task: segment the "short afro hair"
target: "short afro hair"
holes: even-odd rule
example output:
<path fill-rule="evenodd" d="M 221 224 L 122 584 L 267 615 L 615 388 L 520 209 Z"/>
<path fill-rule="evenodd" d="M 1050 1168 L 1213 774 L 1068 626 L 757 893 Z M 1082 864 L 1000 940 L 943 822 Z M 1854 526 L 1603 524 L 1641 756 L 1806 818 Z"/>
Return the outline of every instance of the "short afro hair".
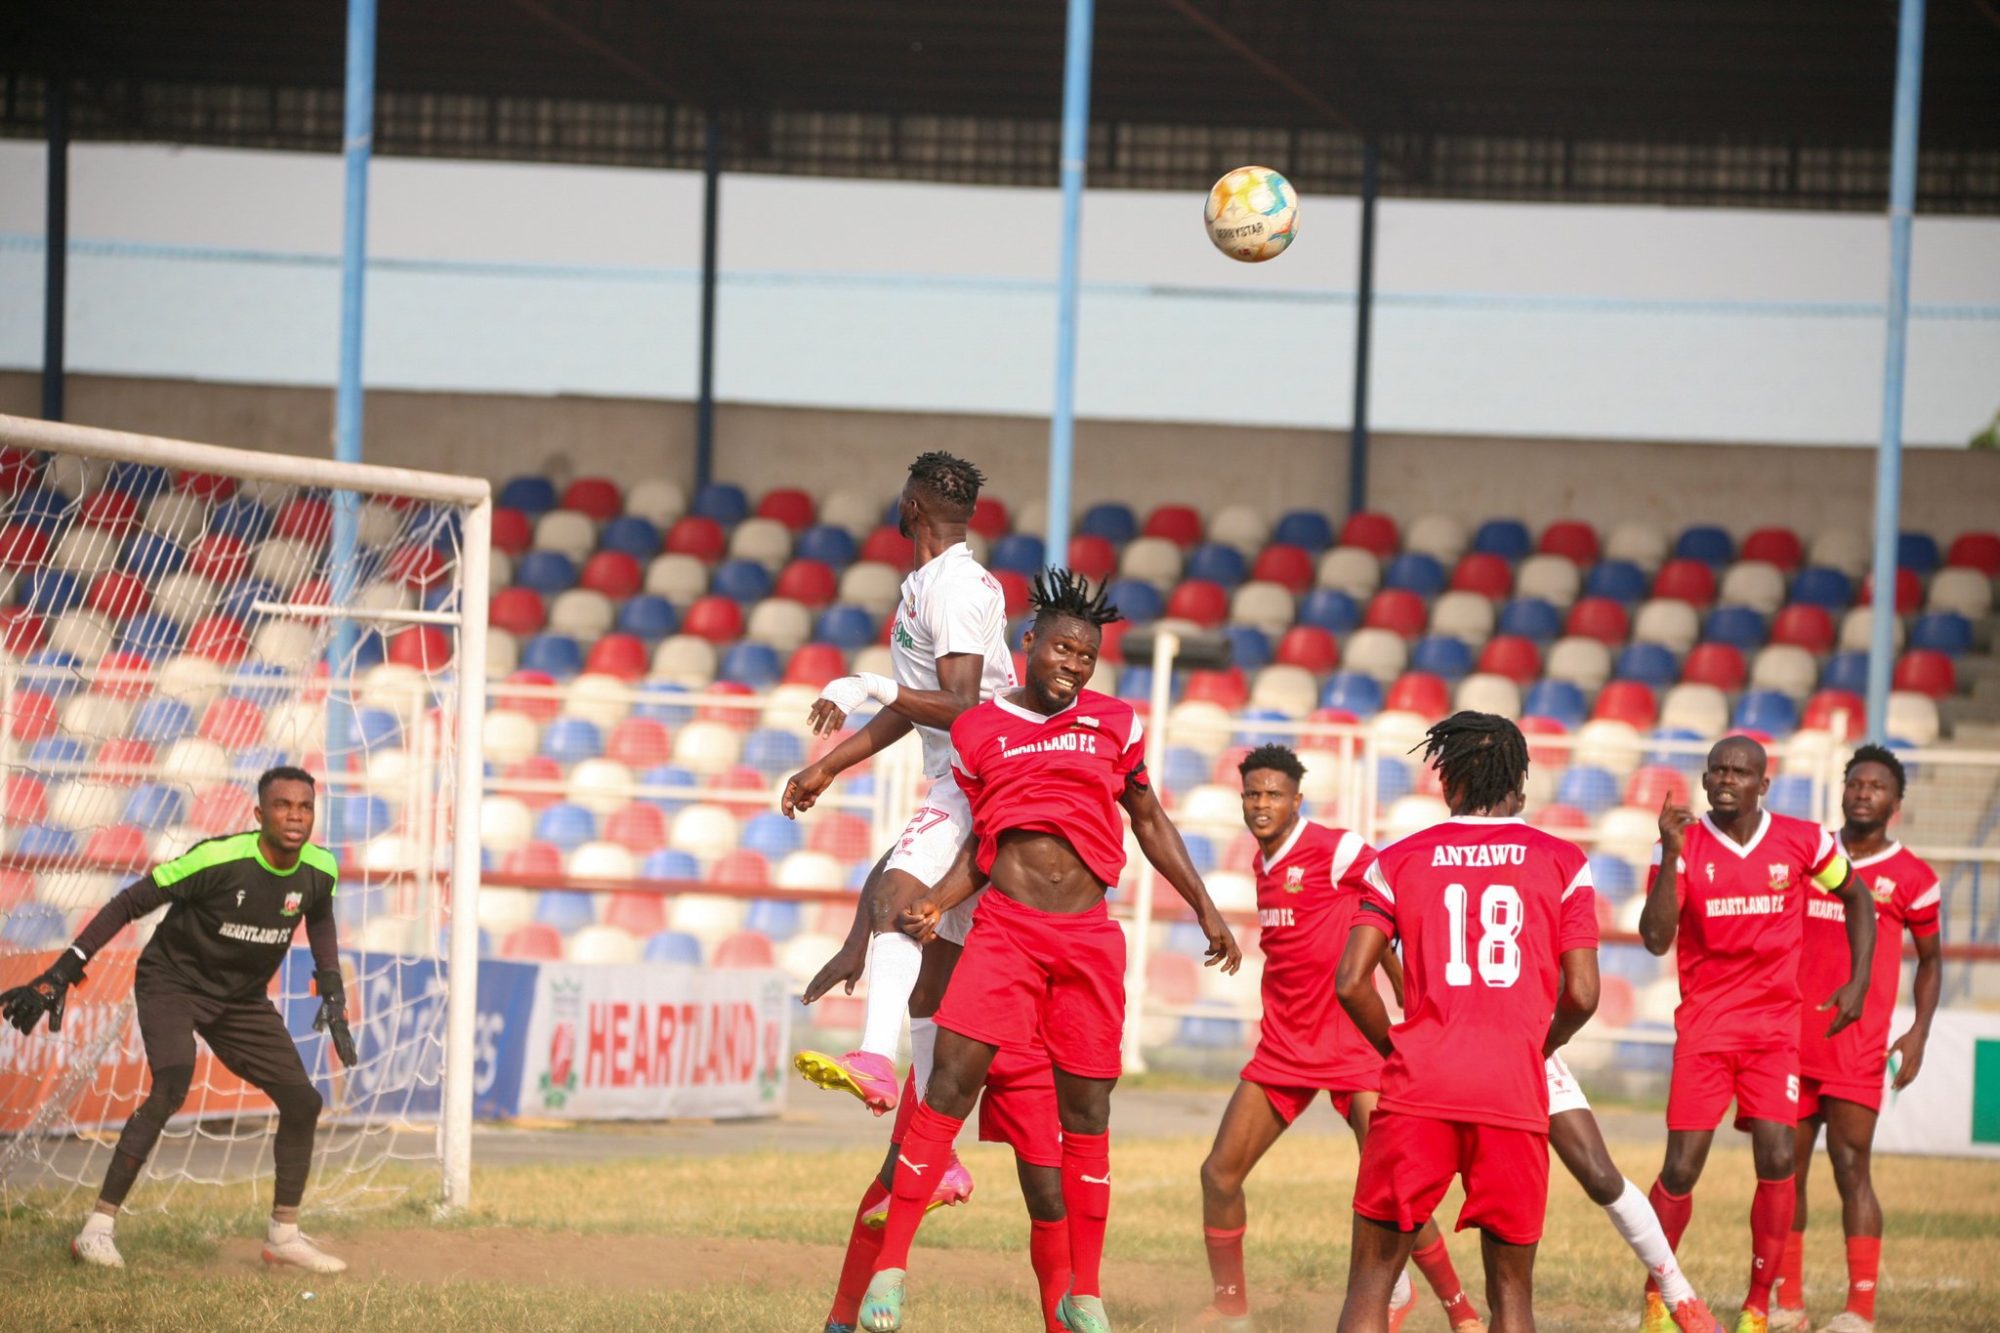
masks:
<path fill-rule="evenodd" d="M 941 451 L 928 451 L 918 456 L 909 468 L 909 476 L 943 512 L 944 516 L 961 520 L 969 518 L 985 478 L 976 466 L 949 453 Z"/>
<path fill-rule="evenodd" d="M 274 783 L 281 781 L 293 781 L 302 782 L 316 790 L 316 782 L 310 772 L 300 767 L 288 765 L 282 765 L 265 770 L 259 777 L 257 783 L 257 795 L 260 805 L 265 798 L 268 788 Z"/>
<path fill-rule="evenodd" d="M 1867 744 L 1857 748 L 1845 766 L 1843 775 L 1844 779 L 1851 777 L 1856 767 L 1865 763 L 1874 763 L 1884 766 L 1892 775 L 1896 797 L 1900 801 L 1905 794 L 1907 777 L 1903 763 L 1893 751 L 1882 745 Z"/>
<path fill-rule="evenodd" d="M 1245 778 L 1253 771 L 1267 770 L 1282 773 L 1296 784 L 1302 780 L 1306 770 L 1296 753 L 1288 746 L 1277 743 L 1267 743 L 1250 750 L 1238 764 L 1239 775 Z"/>
<path fill-rule="evenodd" d="M 1036 626 L 1061 618 L 1073 618 L 1098 627 L 1123 619 L 1121 612 L 1107 600 L 1107 586 L 1093 591 L 1087 578 L 1066 569 L 1050 567 L 1035 575 L 1028 604 L 1034 612 Z"/>

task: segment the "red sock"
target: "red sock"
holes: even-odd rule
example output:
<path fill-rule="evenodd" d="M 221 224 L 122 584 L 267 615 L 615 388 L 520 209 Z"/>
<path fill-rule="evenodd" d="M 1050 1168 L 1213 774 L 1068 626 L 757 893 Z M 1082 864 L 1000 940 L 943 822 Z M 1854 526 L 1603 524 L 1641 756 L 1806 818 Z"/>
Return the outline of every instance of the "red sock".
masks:
<path fill-rule="evenodd" d="M 939 1114 L 926 1103 L 917 1105 L 899 1152 L 891 1190 L 890 1206 L 874 1271 L 892 1268 L 907 1269 L 910 1245 L 925 1213 L 937 1181 L 951 1157 L 953 1142 L 964 1121 Z"/>
<path fill-rule="evenodd" d="M 1046 1333 L 1064 1333 L 1065 1326 L 1057 1319 L 1056 1308 L 1069 1286 L 1071 1270 L 1067 1220 L 1047 1221 L 1031 1218 L 1030 1259 L 1038 1280 Z"/>
<path fill-rule="evenodd" d="M 1881 1241 L 1880 1237 L 1852 1236 L 1846 1239 L 1846 1247 L 1849 1281 L 1846 1309 L 1873 1322 Z"/>
<path fill-rule="evenodd" d="M 1248 1314 L 1247 1287 L 1244 1274 L 1243 1241 L 1246 1228 L 1218 1229 L 1205 1226 L 1203 1230 L 1212 1280 L 1214 1308 L 1220 1313 L 1233 1316 Z"/>
<path fill-rule="evenodd" d="M 1475 1312 L 1456 1273 L 1444 1241 L 1440 1239 L 1427 1247 L 1412 1252 L 1412 1259 L 1443 1306 L 1449 1323 L 1455 1326 L 1467 1322 Z"/>
<path fill-rule="evenodd" d="M 862 1217 L 881 1202 L 889 1193 L 877 1178 L 871 1180 L 856 1212 L 833 1304 L 827 1318 L 828 1323 L 851 1324 L 856 1322 L 859 1304 L 873 1271 L 880 1248 L 882 1231 L 864 1226 Z"/>
<path fill-rule="evenodd" d="M 1065 1131 L 1062 1140 L 1062 1193 L 1068 1220 L 1071 1251 L 1071 1291 L 1080 1296 L 1101 1296 L 1100 1268 L 1107 1226 L 1110 1197 L 1110 1169 L 1108 1157 L 1108 1133 L 1080 1134 Z"/>
<path fill-rule="evenodd" d="M 1794 1230 L 1788 1234 L 1780 1263 L 1777 1293 L 1778 1304 L 1783 1308 L 1800 1309 L 1804 1307 L 1802 1268 L 1804 1231 Z"/>
<path fill-rule="evenodd" d="M 1768 1181 L 1760 1179 L 1757 1184 L 1751 1211 L 1753 1262 L 1749 1287 L 1743 1308 L 1768 1314 L 1770 1292 L 1779 1275 L 1782 1258 L 1796 1208 L 1796 1192 L 1793 1180 Z"/>
<path fill-rule="evenodd" d="M 1690 1221 L 1692 1213 L 1692 1195 L 1674 1195 L 1656 1178 L 1649 1192 L 1649 1200 L 1660 1222 L 1670 1246 L 1677 1252 L 1679 1243 Z M 1655 1279 L 1648 1277 L 1646 1291 L 1657 1294 L 1659 1289 Z"/>

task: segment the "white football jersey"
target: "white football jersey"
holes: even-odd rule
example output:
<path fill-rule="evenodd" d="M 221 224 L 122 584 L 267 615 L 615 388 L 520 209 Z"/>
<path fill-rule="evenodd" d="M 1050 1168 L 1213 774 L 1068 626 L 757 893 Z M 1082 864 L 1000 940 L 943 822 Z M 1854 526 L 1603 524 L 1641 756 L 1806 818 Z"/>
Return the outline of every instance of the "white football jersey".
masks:
<path fill-rule="evenodd" d="M 984 659 L 978 695 L 981 702 L 1017 684 L 1007 633 L 1004 596 L 996 580 L 972 555 L 969 547 L 961 541 L 905 578 L 890 644 L 895 679 L 900 687 L 938 691 L 937 658 L 955 653 L 978 654 Z M 949 775 L 950 738 L 948 729 L 918 726 L 924 750 L 924 775 L 934 780 Z"/>

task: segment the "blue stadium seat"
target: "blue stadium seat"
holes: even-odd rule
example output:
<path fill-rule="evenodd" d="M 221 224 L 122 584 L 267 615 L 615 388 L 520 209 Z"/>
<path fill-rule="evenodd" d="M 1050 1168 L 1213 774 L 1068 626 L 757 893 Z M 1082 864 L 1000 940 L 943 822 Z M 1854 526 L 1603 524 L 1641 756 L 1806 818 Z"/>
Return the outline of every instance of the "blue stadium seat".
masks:
<path fill-rule="evenodd" d="M 1621 977 L 1636 988 L 1660 979 L 1664 972 L 1664 962 L 1639 945 L 1625 944 L 1607 944 L 1600 949 L 1600 969 L 1604 974 Z"/>
<path fill-rule="evenodd" d="M 656 526 L 646 518 L 632 514 L 623 514 L 608 521 L 599 534 L 600 549 L 626 553 L 643 562 L 662 553 L 662 535 Z"/>
<path fill-rule="evenodd" d="M 1249 748 L 1272 742 L 1284 743 L 1294 739 L 1287 732 L 1262 729 L 1240 728 L 1233 735 L 1231 745 Z M 1276 724 L 1280 727 L 1289 727 L 1289 720 L 1284 713 L 1269 709 L 1252 709 L 1241 710 L 1237 715 L 1238 722 Z"/>
<path fill-rule="evenodd" d="M 677 792 L 686 789 L 686 796 L 650 795 L 639 798 L 644 802 L 671 814 L 700 799 L 701 782 L 698 776 L 684 767 L 669 764 L 653 766 L 644 773 L 641 780 L 644 786 L 670 789 Z"/>
<path fill-rule="evenodd" d="M 172 488 L 172 473 L 164 467 L 132 462 L 118 462 L 113 464 L 107 475 L 105 484 L 108 489 L 121 491 L 140 500 L 150 499 Z"/>
<path fill-rule="evenodd" d="M 1411 670 L 1431 673 L 1451 682 L 1458 680 L 1471 672 L 1475 664 L 1473 652 L 1465 642 L 1455 637 L 1431 634 L 1419 640 L 1412 650 L 1408 665 Z"/>
<path fill-rule="evenodd" d="M 616 627 L 619 632 L 631 634 L 652 643 L 676 633 L 679 625 L 679 616 L 672 604 L 664 597 L 642 593 L 628 599 L 620 605 L 617 612 Z"/>
<path fill-rule="evenodd" d="M 1719 569 L 1729 564 L 1734 558 L 1734 542 L 1729 533 L 1721 527 L 1710 525 L 1695 525 L 1683 531 L 1677 541 L 1673 552 L 1674 558 L 1695 560 Z"/>
<path fill-rule="evenodd" d="M 785 856 L 804 846 L 804 832 L 798 823 L 775 811 L 764 811 L 753 816 L 743 825 L 740 841 L 741 848 L 757 852 L 774 865 Z"/>
<path fill-rule="evenodd" d="M 549 926 L 566 935 L 595 922 L 596 914 L 592 898 L 589 894 L 544 890 L 538 896 L 534 920 Z"/>
<path fill-rule="evenodd" d="M 515 564 L 514 580 L 517 585 L 529 588 L 548 598 L 575 585 L 577 574 L 576 567 L 568 556 L 558 551 L 535 549 L 524 553 Z"/>
<path fill-rule="evenodd" d="M 231 773 L 240 780 L 251 781 L 269 769 L 294 763 L 297 756 L 292 752 L 278 746 L 253 746 L 244 749 L 230 751 L 229 760 Z"/>
<path fill-rule="evenodd" d="M 1191 862 L 1199 874 L 1206 875 L 1216 870 L 1217 864 L 1213 841 L 1205 834 L 1197 832 L 1183 832 L 1182 837 Z"/>
<path fill-rule="evenodd" d="M 1191 921 L 1176 921 L 1169 927 L 1164 948 L 1165 952 L 1186 954 L 1199 959 L 1208 947 L 1206 939 L 1200 928 Z"/>
<path fill-rule="evenodd" d="M 1833 654 L 1827 659 L 1822 669 L 1820 684 L 1822 689 L 1836 689 L 1866 695 L 1868 665 L 1866 652 L 1850 651 Z"/>
<path fill-rule="evenodd" d="M 1379 755 L 1376 764 L 1377 805 L 1385 806 L 1402 797 L 1411 794 L 1415 787 L 1414 778 L 1410 765 L 1399 755 Z"/>
<path fill-rule="evenodd" d="M 1210 1001 L 1200 1006 L 1211 1012 L 1187 1014 L 1180 1019 L 1176 1045 L 1192 1049 L 1231 1050 L 1242 1045 L 1242 1026 L 1234 1011 L 1221 1002 Z"/>
<path fill-rule="evenodd" d="M 1189 553 L 1184 569 L 1183 578 L 1209 581 L 1226 588 L 1232 588 L 1244 581 L 1248 568 L 1244 555 L 1234 547 L 1216 542 L 1202 542 Z"/>
<path fill-rule="evenodd" d="M 1140 530 L 1137 516 L 1129 506 L 1116 502 L 1104 502 L 1091 506 L 1079 520 L 1076 530 L 1078 534 L 1101 537 L 1116 546 L 1122 546 L 1135 538 Z"/>
<path fill-rule="evenodd" d="M 141 701 L 131 717 L 126 730 L 130 737 L 160 748 L 194 732 L 195 718 L 192 707 L 182 700 L 166 696 L 155 695 Z"/>
<path fill-rule="evenodd" d="M 1611 903 L 1621 903 L 1632 897 L 1639 889 L 1639 878 L 1631 863 L 1620 857 L 1604 853 L 1593 853 L 1588 858 L 1594 886 L 1598 894 Z"/>
<path fill-rule="evenodd" d="M 1669 749 L 1662 746 L 1644 751 L 1642 762 L 1648 766 L 1664 766 L 1686 774 L 1697 773 L 1705 766 L 1705 758 L 1700 750 Z M 1686 728 L 1658 728 L 1648 733 L 1648 739 L 1657 742 L 1702 742 L 1709 739 L 1700 733 Z"/>
<path fill-rule="evenodd" d="M 1815 819 L 1813 784 L 1809 777 L 1799 774 L 1781 774 L 1773 778 L 1763 803 L 1765 807 L 1776 813 L 1803 819 Z"/>
<path fill-rule="evenodd" d="M 392 830 L 394 819 L 388 803 L 381 797 L 357 794 L 340 794 L 328 798 L 329 816 L 327 820 L 334 842 L 345 845 L 362 843 Z"/>
<path fill-rule="evenodd" d="M 155 832 L 186 821 L 189 803 L 186 793 L 178 787 L 155 783 L 149 783 L 132 788 L 122 814 L 122 821 Z"/>
<path fill-rule="evenodd" d="M 814 641 L 832 645 L 848 652 L 858 651 L 875 643 L 876 627 L 873 618 L 865 608 L 853 604 L 835 603 L 821 612 L 815 624 Z"/>
<path fill-rule="evenodd" d="M 148 580 L 180 571 L 185 561 L 185 553 L 181 546 L 164 535 L 143 529 L 133 533 L 126 541 L 118 567 Z"/>
<path fill-rule="evenodd" d="M 1973 647 L 1973 626 L 1967 618 L 1954 612 L 1933 612 L 1919 616 L 1912 625 L 1910 633 L 1910 647 L 1940 652 L 1955 657 L 1967 652 Z"/>
<path fill-rule="evenodd" d="M 718 669 L 718 679 L 743 684 L 761 692 L 782 680 L 784 665 L 776 650 L 769 644 L 748 640 L 739 640 L 724 650 Z"/>
<path fill-rule="evenodd" d="M 355 745 L 365 753 L 371 754 L 400 747 L 402 741 L 402 726 L 397 714 L 389 709 L 373 707 L 360 707 L 353 711 L 351 736 Z"/>
<path fill-rule="evenodd" d="M 1165 601 L 1161 591 L 1149 583 L 1134 579 L 1117 579 L 1110 583 L 1107 590 L 1108 600 L 1119 609 L 1125 620 L 1139 624 L 1156 620 L 1164 613 Z"/>
<path fill-rule="evenodd" d="M 716 595 L 727 597 L 747 606 L 769 596 L 772 590 L 773 580 L 771 573 L 763 564 L 747 559 L 730 559 L 719 564 L 714 571 L 711 582 L 711 592 Z"/>
<path fill-rule="evenodd" d="M 1908 569 L 1925 578 L 1937 570 L 1941 562 L 1941 555 L 1937 541 L 1928 532 L 1904 531 L 1899 534 L 1897 553 L 1897 567 Z"/>
<path fill-rule="evenodd" d="M 1796 603 L 1807 603 L 1822 606 L 1833 612 L 1845 610 L 1853 601 L 1854 589 L 1846 574 L 1839 570 L 1821 566 L 1804 569 L 1794 581 L 1789 600 Z"/>
<path fill-rule="evenodd" d="M 75 737 L 56 735 L 47 737 L 33 743 L 28 750 L 29 767 L 37 773 L 54 774 L 65 768 L 84 764 L 91 756 L 91 747 Z"/>
<path fill-rule="evenodd" d="M 60 947 L 70 936 L 66 913 L 51 904 L 28 902 L 21 905 L 8 914 L 4 927 L 0 927 L 0 939 L 19 950 L 37 951 Z"/>
<path fill-rule="evenodd" d="M 1650 586 L 1647 576 L 1636 564 L 1622 560 L 1604 560 L 1594 566 L 1585 577 L 1582 593 L 1583 597 L 1606 597 L 1629 605 L 1639 602 L 1647 596 Z"/>
<path fill-rule="evenodd" d="M 24 857 L 51 858 L 66 858 L 74 856 L 77 848 L 76 839 L 72 831 L 49 825 L 30 825 L 20 829 L 15 836 L 15 854 Z"/>
<path fill-rule="evenodd" d="M 873 862 L 859 861 L 851 866 L 846 884 L 847 888 L 858 893 L 865 888 L 867 880 L 873 869 Z"/>
<path fill-rule="evenodd" d="M 552 480 L 542 476 L 520 476 L 511 479 L 502 486 L 496 503 L 501 507 L 517 509 L 535 518 L 555 508 L 559 501 L 558 492 Z"/>
<path fill-rule="evenodd" d="M 791 732 L 761 727 L 749 733 L 744 739 L 741 761 L 767 775 L 775 777 L 788 775 L 804 766 L 807 758 L 805 742 L 801 737 Z"/>
<path fill-rule="evenodd" d="M 584 663 L 583 650 L 576 640 L 567 635 L 553 632 L 544 632 L 533 636 L 522 648 L 518 665 L 523 669 L 541 671 L 560 680 L 575 676 L 582 671 Z"/>
<path fill-rule="evenodd" d="M 760 899 L 751 901 L 747 907 L 744 922 L 745 929 L 758 932 L 775 942 L 782 942 L 797 934 L 802 924 L 803 916 L 802 904 L 797 901 Z"/>
<path fill-rule="evenodd" d="M 692 854 L 674 848 L 662 848 L 648 854 L 641 866 L 640 878 L 660 880 L 697 880 L 701 878 L 699 862 Z"/>
<path fill-rule="evenodd" d="M 1530 639 L 1538 643 L 1548 643 L 1563 635 L 1564 622 L 1563 613 L 1551 604 L 1539 598 L 1519 597 L 1507 601 L 1501 609 L 1495 631 L 1501 635 L 1512 635 Z"/>
<path fill-rule="evenodd" d="M 601 755 L 603 749 L 601 732 L 596 724 L 584 718 L 568 716 L 559 716 L 548 723 L 542 734 L 540 752 L 562 764 L 572 764 Z"/>
<path fill-rule="evenodd" d="M 287 684 L 288 674 L 285 668 L 279 664 L 259 661 L 246 661 L 237 667 L 231 683 L 226 691 L 227 697 L 252 702 L 263 708 L 269 708 L 286 700 L 292 694 Z"/>
<path fill-rule="evenodd" d="M 1783 738 L 1797 729 L 1799 720 L 1798 704 L 1785 694 L 1770 690 L 1749 690 L 1740 696 L 1733 713 L 1732 724 L 1736 729 L 1762 732 L 1776 738 Z"/>
<path fill-rule="evenodd" d="M 1434 597 L 1446 587 L 1447 575 L 1441 563 L 1433 556 L 1425 552 L 1403 551 L 1390 559 L 1383 573 L 1383 587 L 1409 590 L 1427 599 Z"/>
<path fill-rule="evenodd" d="M 731 527 L 745 519 L 750 513 L 749 501 L 743 488 L 732 483 L 710 482 L 697 493 L 690 511 L 695 515 L 709 518 L 726 527 Z"/>
<path fill-rule="evenodd" d="M 1033 533 L 1015 532 L 997 540 L 992 547 L 989 565 L 994 570 L 1012 572 L 1031 578 L 1045 567 L 1044 544 L 1041 537 Z"/>
<path fill-rule="evenodd" d="M 1680 670 L 1678 661 L 1672 650 L 1661 644 L 1650 642 L 1634 642 L 1625 646 L 1619 653 L 1614 664 L 1614 678 L 1637 681 L 1653 687 L 1657 691 L 1674 684 L 1679 678 Z"/>
<path fill-rule="evenodd" d="M 1566 729 L 1573 730 L 1581 726 L 1587 715 L 1587 703 L 1581 689 L 1573 682 L 1557 679 L 1545 678 L 1531 685 L 1523 704 L 1523 715 L 1547 718 L 1561 723 Z"/>
<path fill-rule="evenodd" d="M 1371 676 L 1351 671 L 1337 671 L 1328 678 L 1321 691 L 1320 702 L 1321 707 L 1343 710 L 1364 719 L 1381 711 L 1384 699 L 1382 684 Z"/>
<path fill-rule="evenodd" d="M 581 805 L 567 802 L 559 802 L 545 807 L 536 818 L 535 837 L 538 841 L 547 842 L 566 852 L 594 839 L 597 833 L 597 821 L 592 812 Z"/>
<path fill-rule="evenodd" d="M 1119 668 L 1116 696 L 1131 701 L 1145 701 L 1151 698 L 1153 674 L 1150 665 L 1136 664 Z M 1183 683 L 1179 673 L 1171 673 L 1170 698 L 1179 698 Z"/>
<path fill-rule="evenodd" d="M 119 644 L 122 649 L 139 653 L 153 661 L 175 653 L 181 644 L 181 630 L 176 622 L 163 614 L 155 612 L 142 612 L 129 618 L 119 630 Z"/>
<path fill-rule="evenodd" d="M 1616 775 L 1602 768 L 1586 765 L 1574 765 L 1563 772 L 1558 782 L 1557 801 L 1574 807 L 1593 817 L 1619 805 L 1621 797 L 1620 783 Z"/>
<path fill-rule="evenodd" d="M 1245 625 L 1230 625 L 1225 632 L 1231 646 L 1231 660 L 1233 665 L 1249 674 L 1269 664 L 1272 656 L 1272 646 L 1268 635 L 1257 627 Z"/>
<path fill-rule="evenodd" d="M 1163 757 L 1161 773 L 1156 776 L 1159 784 L 1169 791 L 1183 792 L 1207 782 L 1211 767 L 1209 760 L 1200 752 L 1190 747 L 1176 745 L 1167 747 Z"/>
<path fill-rule="evenodd" d="M 1324 629 L 1336 635 L 1351 633 L 1360 623 L 1360 612 L 1354 599 L 1342 590 L 1330 588 L 1314 588 L 1301 602 L 1298 613 L 1298 623 Z"/>
<path fill-rule="evenodd" d="M 694 719 L 696 709 L 684 701 L 691 692 L 686 686 L 670 681 L 649 681 L 639 687 L 639 696 L 632 709 L 633 716 L 659 721 L 671 728 L 677 728 Z"/>
<path fill-rule="evenodd" d="M 26 666 L 31 669 L 26 678 L 33 682 L 33 688 L 39 693 L 58 699 L 65 699 L 81 691 L 84 687 L 83 669 L 84 665 L 77 655 L 68 652 L 46 649 L 29 654 L 24 660 Z"/>
<path fill-rule="evenodd" d="M 1295 510 L 1287 513 L 1279 520 L 1271 537 L 1274 543 L 1296 546 L 1316 554 L 1332 546 L 1335 538 L 1335 530 L 1329 517 L 1322 512 L 1307 510 Z"/>
<path fill-rule="evenodd" d="M 1705 641 L 1727 644 L 1748 652 L 1762 646 L 1768 634 L 1768 627 L 1764 616 L 1754 608 L 1738 605 L 1722 605 L 1710 611 L 1704 622 L 1702 637 Z"/>
<path fill-rule="evenodd" d="M 53 617 L 76 608 L 82 603 L 87 589 L 83 581 L 68 571 L 47 567 L 40 567 L 28 571 L 15 590 L 14 600 L 37 614 Z"/>
<path fill-rule="evenodd" d="M 795 559 L 818 561 L 838 572 L 855 561 L 859 550 L 855 537 L 844 528 L 821 523 L 807 529 L 798 537 L 794 550 Z"/>
<path fill-rule="evenodd" d="M 693 935 L 677 931 L 660 931 L 649 937 L 644 947 L 642 958 L 646 963 L 700 965 L 702 961 L 701 943 Z"/>
<path fill-rule="evenodd" d="M 209 511 L 207 532 L 236 538 L 247 545 L 253 545 L 269 535 L 274 517 L 266 506 L 246 495 L 236 494 L 222 501 Z"/>
<path fill-rule="evenodd" d="M 1473 551 L 1498 556 L 1511 562 L 1518 562 L 1533 551 L 1533 539 L 1526 525 L 1516 519 L 1493 519 L 1482 523 L 1475 533 L 1472 545 Z"/>

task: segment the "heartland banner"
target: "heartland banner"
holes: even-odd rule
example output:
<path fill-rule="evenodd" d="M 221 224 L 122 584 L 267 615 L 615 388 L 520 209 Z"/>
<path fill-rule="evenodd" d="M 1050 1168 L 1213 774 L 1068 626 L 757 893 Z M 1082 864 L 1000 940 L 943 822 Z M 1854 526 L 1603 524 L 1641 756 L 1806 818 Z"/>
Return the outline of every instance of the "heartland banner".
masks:
<path fill-rule="evenodd" d="M 789 1052 L 790 993 L 784 974 L 773 970 L 712 970 L 684 965 L 585 965 L 546 963 L 539 965 L 533 1014 L 527 1030 L 518 1104 L 522 1114 L 581 1119 L 636 1119 L 769 1116 L 782 1113 L 788 1081 L 781 1073 Z"/>
<path fill-rule="evenodd" d="M 1874 1144 L 1877 1152 L 2000 1158 L 2000 1014 L 1940 1008 L 1935 1015 L 1921 1070 L 1915 1082 L 1901 1092 L 1886 1091 Z M 1890 1028 L 1892 1038 L 1908 1030 L 1913 1011 L 1897 1008 Z"/>

